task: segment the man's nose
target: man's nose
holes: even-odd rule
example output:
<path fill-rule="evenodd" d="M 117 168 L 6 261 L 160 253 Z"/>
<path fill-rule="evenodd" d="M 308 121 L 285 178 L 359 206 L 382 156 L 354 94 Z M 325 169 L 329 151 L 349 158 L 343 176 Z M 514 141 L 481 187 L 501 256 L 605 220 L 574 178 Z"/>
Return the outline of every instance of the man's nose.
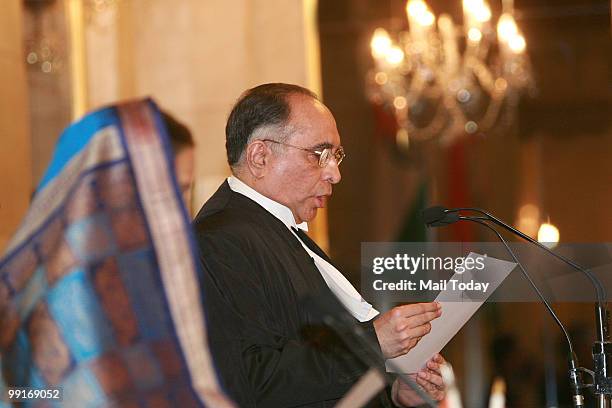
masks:
<path fill-rule="evenodd" d="M 339 168 L 339 166 L 336 160 L 332 158 L 329 162 L 324 169 L 324 179 L 332 184 L 336 184 L 340 182 L 341 178 L 341 174 Z"/>

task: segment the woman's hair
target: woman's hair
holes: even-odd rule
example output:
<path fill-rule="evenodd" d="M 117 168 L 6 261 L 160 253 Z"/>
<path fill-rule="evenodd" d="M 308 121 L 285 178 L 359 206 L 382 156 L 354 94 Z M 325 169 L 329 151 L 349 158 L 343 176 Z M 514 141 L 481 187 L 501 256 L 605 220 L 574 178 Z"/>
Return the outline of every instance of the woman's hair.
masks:
<path fill-rule="evenodd" d="M 168 135 L 174 155 L 177 155 L 181 150 L 192 147 L 195 145 L 193 137 L 191 132 L 187 126 L 180 122 L 168 113 L 164 111 L 160 111 L 166 126 Z"/>

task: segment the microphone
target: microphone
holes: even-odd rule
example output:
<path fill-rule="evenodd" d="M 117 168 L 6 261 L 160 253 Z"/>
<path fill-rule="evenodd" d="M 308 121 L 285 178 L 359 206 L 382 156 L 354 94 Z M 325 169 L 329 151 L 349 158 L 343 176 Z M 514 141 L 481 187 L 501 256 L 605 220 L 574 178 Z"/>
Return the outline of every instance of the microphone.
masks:
<path fill-rule="evenodd" d="M 552 308 L 501 235 L 490 225 L 486 221 L 492 222 L 539 246 L 556 257 L 564 261 L 574 268 L 579 270 L 587 275 L 596 288 L 598 299 L 597 312 L 599 333 L 603 337 L 607 332 L 599 318 L 603 307 L 601 300 L 603 289 L 600 282 L 589 272 L 563 257 L 500 220 L 485 211 L 473 208 L 466 208 L 450 209 L 436 205 L 423 211 L 423 217 L 428 227 L 444 226 L 462 220 L 475 222 L 484 226 L 493 231 L 504 245 L 544 305 L 564 334 L 569 348 L 569 373 L 573 407 L 584 407 L 584 398 L 581 391 L 585 386 L 582 380 L 581 371 L 587 371 L 579 367 L 577 357 L 574 352 L 572 343 L 568 333 Z M 594 348 L 594 356 L 596 367 L 600 365 L 605 367 L 606 357 L 602 346 L 600 351 L 603 364 L 598 364 Z M 471 211 L 483 215 L 478 217 L 460 215 L 460 211 Z"/>
<path fill-rule="evenodd" d="M 436 207 L 431 207 L 423 211 L 422 214 L 425 223 L 428 227 L 432 227 L 443 226 L 459 221 L 459 214 L 456 212 L 451 212 L 447 209 L 443 207 L 439 206 L 434 206 Z"/>
<path fill-rule="evenodd" d="M 426 209 L 422 212 L 425 223 L 429 227 L 441 226 L 451 224 L 460 220 L 466 220 L 471 221 L 475 220 L 490 221 L 525 240 L 537 246 L 581 273 L 585 274 L 595 288 L 598 304 L 604 308 L 605 291 L 601 283 L 590 271 L 567 258 L 553 251 L 541 243 L 506 223 L 489 213 L 483 210 L 475 208 L 460 208 L 450 209 L 440 206 L 435 206 Z M 598 325 L 598 338 L 602 341 L 608 337 L 608 329 L 602 325 Z M 461 211 L 467 211 L 481 214 L 481 217 L 465 216 L 460 215 Z"/>

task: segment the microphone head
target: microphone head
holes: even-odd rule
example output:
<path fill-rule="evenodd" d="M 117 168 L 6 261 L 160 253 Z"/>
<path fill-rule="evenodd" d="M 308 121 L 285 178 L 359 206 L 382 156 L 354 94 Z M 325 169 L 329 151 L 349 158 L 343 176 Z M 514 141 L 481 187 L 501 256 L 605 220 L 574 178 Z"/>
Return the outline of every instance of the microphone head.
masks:
<path fill-rule="evenodd" d="M 446 208 L 441 206 L 432 206 L 422 211 L 422 215 L 425 225 L 429 225 L 444 218 L 446 215 Z"/>
<path fill-rule="evenodd" d="M 434 206 L 426 209 L 422 211 L 423 220 L 428 227 L 434 227 L 447 225 L 459 221 L 459 213 L 450 210 L 444 207 L 440 206 Z"/>

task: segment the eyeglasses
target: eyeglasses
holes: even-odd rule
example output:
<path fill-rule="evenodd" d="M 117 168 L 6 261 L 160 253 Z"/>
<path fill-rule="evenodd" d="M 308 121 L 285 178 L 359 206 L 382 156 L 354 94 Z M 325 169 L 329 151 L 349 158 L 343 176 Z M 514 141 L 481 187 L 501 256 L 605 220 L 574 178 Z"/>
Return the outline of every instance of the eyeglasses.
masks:
<path fill-rule="evenodd" d="M 305 151 L 318 156 L 318 165 L 322 168 L 326 166 L 333 156 L 338 166 L 342 162 L 345 157 L 346 156 L 342 146 L 339 146 L 334 152 L 332 148 L 326 148 L 321 150 L 311 149 L 301 147 L 293 145 L 270 139 L 262 139 L 262 141 L 270 142 Z"/>

